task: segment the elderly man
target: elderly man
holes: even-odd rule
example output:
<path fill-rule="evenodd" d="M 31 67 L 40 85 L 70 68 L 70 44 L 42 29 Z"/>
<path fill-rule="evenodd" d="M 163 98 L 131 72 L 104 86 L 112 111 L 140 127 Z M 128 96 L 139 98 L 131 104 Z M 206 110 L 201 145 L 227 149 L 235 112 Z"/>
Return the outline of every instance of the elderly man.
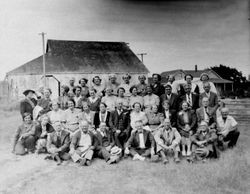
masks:
<path fill-rule="evenodd" d="M 225 107 L 221 109 L 221 111 L 222 117 L 218 117 L 217 120 L 217 132 L 219 141 L 218 142 L 219 146 L 222 145 L 224 145 L 224 143 L 228 142 L 228 146 L 229 148 L 233 148 L 236 144 L 240 133 L 238 130 L 238 124 L 235 119 L 231 116 L 229 114 L 229 109 Z"/>
<path fill-rule="evenodd" d="M 198 107 L 199 109 L 199 97 L 198 95 L 191 92 L 192 87 L 191 84 L 184 84 L 184 86 L 185 94 L 181 96 L 180 97 L 180 102 L 185 101 L 187 101 L 190 109 L 194 110 L 195 111 Z M 182 107 L 179 107 L 179 111 L 181 108 Z"/>
<path fill-rule="evenodd" d="M 168 100 L 169 102 L 169 109 L 175 111 L 175 113 L 178 109 L 177 102 L 178 104 L 178 95 L 172 92 L 172 86 L 168 84 L 166 84 L 165 87 L 165 94 L 162 94 L 160 97 L 160 99 L 161 105 L 163 101 Z M 162 107 L 159 109 L 162 110 Z"/>
<path fill-rule="evenodd" d="M 211 91 L 211 87 L 209 82 L 204 82 L 206 83 L 203 83 L 204 92 L 200 94 L 200 106 L 202 105 L 201 100 L 202 102 L 203 97 L 207 97 L 209 100 L 209 106 L 213 108 L 213 112 L 217 112 L 216 111 L 219 105 L 218 104 L 218 95 L 215 93 Z"/>
<path fill-rule="evenodd" d="M 125 149 L 125 154 L 128 155 L 128 154 L 132 155 L 133 159 L 134 160 L 138 160 L 143 161 L 147 158 L 145 157 L 151 157 L 152 160 L 154 155 L 155 157 L 155 150 L 154 152 L 155 146 L 155 141 L 153 136 L 150 131 L 145 130 L 143 127 L 143 122 L 140 120 L 139 120 L 135 122 L 135 125 L 136 131 L 132 133 L 126 144 Z"/>
<path fill-rule="evenodd" d="M 209 126 L 213 128 L 215 127 L 216 118 L 215 111 L 214 113 L 213 108 L 208 106 L 209 104 L 209 99 L 207 97 L 203 97 L 202 100 L 202 106 L 196 110 L 197 121 L 199 125 L 202 122 L 206 122 L 208 125 Z"/>
<path fill-rule="evenodd" d="M 163 123 L 163 125 L 156 133 L 154 137 L 156 142 L 156 152 L 161 154 L 162 159 L 164 164 L 167 164 L 168 162 L 168 157 L 167 157 L 170 152 L 174 152 L 174 160 L 176 163 L 180 162 L 179 156 L 180 148 L 179 148 L 181 140 L 181 137 L 179 133 L 176 128 L 171 127 L 170 121 L 169 119 L 165 119 Z"/>
<path fill-rule="evenodd" d="M 203 161 L 207 158 L 216 157 L 214 144 L 217 138 L 217 136 L 215 132 L 215 130 L 209 130 L 209 128 L 206 122 L 202 122 L 199 126 L 197 132 L 191 137 L 192 143 L 192 160 L 194 159 L 199 160 L 203 160 Z"/>
<path fill-rule="evenodd" d="M 62 160 L 69 160 L 70 158 L 69 151 L 70 139 L 70 135 L 68 131 L 62 130 L 62 126 L 61 123 L 57 123 L 53 125 L 55 131 L 48 134 L 47 139 L 47 148 L 48 154 L 49 152 L 51 156 L 57 163 L 57 165 L 60 165 L 62 162 Z"/>
<path fill-rule="evenodd" d="M 90 166 L 94 151 L 98 143 L 97 139 L 91 131 L 89 131 L 89 125 L 87 121 L 83 120 L 84 121 L 80 121 L 79 125 L 79 129 L 74 135 L 71 142 L 70 147 L 70 153 L 71 157 L 74 162 L 78 162 L 79 161 L 81 166 L 85 165 Z"/>

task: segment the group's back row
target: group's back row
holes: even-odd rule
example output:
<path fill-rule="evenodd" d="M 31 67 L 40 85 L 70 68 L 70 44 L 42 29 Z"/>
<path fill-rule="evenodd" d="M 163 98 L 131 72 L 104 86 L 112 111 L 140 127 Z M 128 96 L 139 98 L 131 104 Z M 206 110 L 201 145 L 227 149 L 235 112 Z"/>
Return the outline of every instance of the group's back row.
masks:
<path fill-rule="evenodd" d="M 32 90 L 27 90 L 23 93 L 26 97 L 21 103 L 20 109 L 23 118 L 29 113 L 36 120 L 44 115 L 49 118 L 47 122 L 53 126 L 60 123 L 60 127 L 56 126 L 53 128 L 61 128 L 68 132 L 72 141 L 77 135 L 77 142 L 84 146 L 91 140 L 78 137 L 79 129 L 86 127 L 86 123 L 80 125 L 81 121 L 86 121 L 89 129 L 95 134 L 102 124 L 110 132 L 114 143 L 112 147 L 115 153 L 116 146 L 125 152 L 129 153 L 128 148 L 135 143 L 135 147 L 144 150 L 145 154 L 149 154 L 144 149 L 147 144 L 151 144 L 155 153 L 161 153 L 162 158 L 165 159 L 164 150 L 173 149 L 177 155 L 175 158 L 178 162 L 178 148 L 180 145 L 183 156 L 192 156 L 192 144 L 202 144 L 198 148 L 199 154 L 208 156 L 215 152 L 214 145 L 216 139 L 221 135 L 232 147 L 236 144 L 239 134 L 236 127 L 237 123 L 233 118 L 229 116 L 226 108 L 223 112 L 224 103 L 219 103 L 214 85 L 210 82 L 207 74 L 202 75 L 199 84 L 192 83 L 192 75 L 186 75 L 185 79 L 187 83 L 177 86 L 171 76 L 167 85 L 161 85 L 161 77 L 157 74 L 153 74 L 153 84 L 145 84 L 145 76 L 138 76 L 139 83 L 135 85 L 130 84 L 130 75 L 123 76 L 124 84 L 117 84 L 115 76 L 111 76 L 109 84 L 103 87 L 100 79 L 97 75 L 92 81 L 94 85 L 87 87 L 88 80 L 83 78 L 79 81 L 79 85 L 75 86 L 74 79 L 70 80 L 69 86 L 62 86 L 61 94 L 55 101 L 50 99 L 51 91 L 48 87 L 44 89 L 41 98 Z M 134 132 L 138 132 L 141 128 L 150 132 L 141 139 L 140 135 L 136 136 Z M 131 155 L 135 156 L 135 159 L 141 159 L 141 154 L 137 155 L 138 150 L 130 150 Z M 99 145 L 103 143 L 101 136 L 106 133 L 104 129 L 100 131 Z M 201 133 L 203 127 L 207 133 L 203 137 L 196 133 Z M 20 135 L 21 128 L 16 135 L 16 144 Z M 203 140 L 192 139 L 195 135 Z M 34 94 L 38 97 L 35 101 Z M 197 127 L 202 127 L 197 131 Z"/>

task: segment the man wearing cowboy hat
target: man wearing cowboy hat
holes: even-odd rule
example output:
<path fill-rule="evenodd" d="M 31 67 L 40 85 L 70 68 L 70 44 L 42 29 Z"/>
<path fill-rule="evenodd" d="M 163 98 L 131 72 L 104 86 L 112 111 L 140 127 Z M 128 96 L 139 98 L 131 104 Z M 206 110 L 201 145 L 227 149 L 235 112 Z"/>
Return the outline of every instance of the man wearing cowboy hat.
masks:
<path fill-rule="evenodd" d="M 25 99 L 23 99 L 20 103 L 20 112 L 23 119 L 23 117 L 25 112 L 28 113 L 33 114 L 33 110 L 37 104 L 37 100 L 34 98 L 33 97 L 35 93 L 36 95 L 36 92 L 34 90 L 28 89 L 23 92 L 24 96 L 25 94 Z"/>

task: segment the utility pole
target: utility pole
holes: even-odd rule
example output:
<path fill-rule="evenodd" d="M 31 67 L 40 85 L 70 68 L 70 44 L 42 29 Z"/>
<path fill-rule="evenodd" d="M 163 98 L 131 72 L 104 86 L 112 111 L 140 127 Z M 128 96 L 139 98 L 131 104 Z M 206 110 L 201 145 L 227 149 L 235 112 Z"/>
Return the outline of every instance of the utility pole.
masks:
<path fill-rule="evenodd" d="M 45 55 L 45 41 L 44 37 L 46 33 L 42 32 L 38 34 L 42 36 L 43 53 L 43 70 L 44 84 L 44 89 L 46 86 L 46 70 Z"/>
<path fill-rule="evenodd" d="M 146 53 L 138 53 L 137 55 L 141 56 L 141 60 L 143 63 L 143 56 L 148 54 Z"/>

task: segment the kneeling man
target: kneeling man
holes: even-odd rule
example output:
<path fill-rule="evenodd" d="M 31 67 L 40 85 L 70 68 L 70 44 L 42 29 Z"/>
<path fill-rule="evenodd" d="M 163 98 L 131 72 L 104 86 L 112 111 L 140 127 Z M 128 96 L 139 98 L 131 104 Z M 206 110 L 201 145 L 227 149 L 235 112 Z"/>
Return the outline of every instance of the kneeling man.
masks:
<path fill-rule="evenodd" d="M 224 148 L 225 143 L 228 143 L 228 148 L 232 148 L 236 145 L 238 138 L 240 134 L 237 127 L 238 127 L 238 123 L 236 121 L 233 117 L 229 115 L 229 109 L 225 107 L 226 108 L 222 108 L 221 111 L 222 116 L 217 118 L 217 132 L 219 141 L 218 142 L 218 146 L 223 145 L 223 150 Z"/>
<path fill-rule="evenodd" d="M 143 122 L 140 120 L 139 120 L 135 122 L 135 132 L 132 132 L 132 133 L 125 146 L 125 154 L 129 154 L 133 156 L 133 160 L 139 160 L 144 161 L 146 157 L 150 157 L 150 155 L 152 160 L 154 158 L 151 156 L 155 156 L 155 150 L 154 152 L 155 147 L 155 143 L 154 138 L 150 131 L 145 130 L 143 127 Z"/>
<path fill-rule="evenodd" d="M 87 165 L 88 167 L 91 163 L 91 161 L 93 156 L 94 150 L 98 142 L 97 141 L 94 135 L 90 130 L 89 132 L 89 125 L 87 121 L 83 120 L 84 121 L 80 121 L 79 125 L 79 129 L 74 135 L 72 138 L 72 140 L 70 146 L 70 151 L 71 157 L 74 162 L 78 162 L 79 161 L 81 166 Z"/>
<path fill-rule="evenodd" d="M 174 160 L 176 163 L 180 162 L 179 156 L 180 148 L 181 136 L 177 130 L 176 128 L 171 127 L 170 121 L 169 119 L 165 119 L 163 123 L 163 125 L 156 133 L 154 137 L 155 137 L 156 145 L 156 152 L 161 154 L 162 159 L 164 164 L 166 164 L 168 163 L 168 159 L 167 155 L 171 152 L 174 152 Z"/>
<path fill-rule="evenodd" d="M 69 160 L 70 158 L 69 152 L 70 138 L 70 133 L 64 130 L 62 130 L 62 126 L 61 123 L 57 123 L 53 125 L 55 131 L 48 134 L 47 139 L 47 150 L 50 155 L 57 163 L 57 165 L 60 165 L 62 162 L 62 160 Z"/>

